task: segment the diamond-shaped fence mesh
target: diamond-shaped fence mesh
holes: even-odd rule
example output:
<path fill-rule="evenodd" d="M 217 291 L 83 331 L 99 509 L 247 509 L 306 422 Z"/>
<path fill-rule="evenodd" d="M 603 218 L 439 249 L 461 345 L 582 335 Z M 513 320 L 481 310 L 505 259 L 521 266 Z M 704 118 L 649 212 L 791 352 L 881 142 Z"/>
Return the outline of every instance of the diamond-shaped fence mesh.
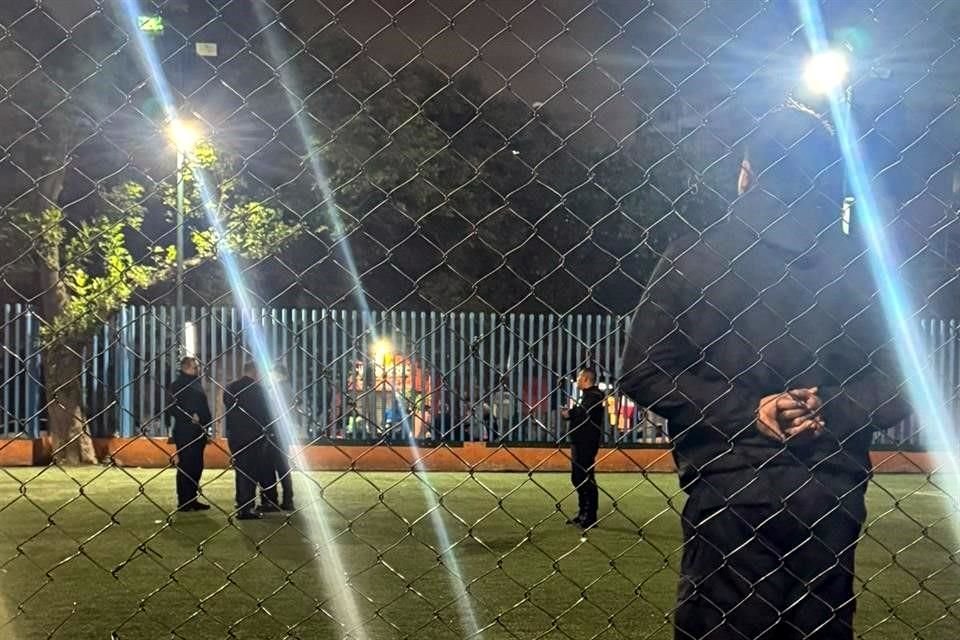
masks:
<path fill-rule="evenodd" d="M 954 410 L 960 374 L 958 271 L 960 3 L 907 0 L 3 0 L 0 4 L 0 332 L 0 638 L 426 638 L 762 640 L 955 639 L 960 616 L 958 435 Z"/>

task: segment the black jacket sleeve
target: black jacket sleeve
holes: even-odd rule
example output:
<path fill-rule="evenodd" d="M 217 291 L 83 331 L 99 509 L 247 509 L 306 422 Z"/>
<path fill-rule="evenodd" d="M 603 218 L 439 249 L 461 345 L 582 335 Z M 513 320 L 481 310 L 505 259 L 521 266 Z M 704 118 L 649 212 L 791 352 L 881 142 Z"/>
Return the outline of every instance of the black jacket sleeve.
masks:
<path fill-rule="evenodd" d="M 706 321 L 690 312 L 701 295 L 675 266 L 673 252 L 669 252 L 658 265 L 633 319 L 623 358 L 620 386 L 622 392 L 642 407 L 650 408 L 682 429 L 697 427 L 711 428 L 730 438 L 752 433 L 760 397 L 755 398 L 704 362 L 704 356 L 688 337 L 687 325 L 693 321 Z"/>
<path fill-rule="evenodd" d="M 208 399 L 205 392 L 200 387 L 196 391 L 196 407 L 194 413 L 198 416 L 201 428 L 206 428 L 213 423 L 213 419 L 210 408 Z"/>
<path fill-rule="evenodd" d="M 824 404 L 822 412 L 828 432 L 840 439 L 867 428 L 885 430 L 894 427 L 911 414 L 911 409 L 895 357 L 891 352 L 891 347 L 888 343 L 873 353 L 868 364 L 847 380 L 837 385 L 830 385 L 820 388 L 819 395 Z"/>
<path fill-rule="evenodd" d="M 231 438 L 234 434 L 237 406 L 237 400 L 233 390 L 232 383 L 225 388 L 222 395 L 224 418 L 224 429 L 226 438 Z"/>

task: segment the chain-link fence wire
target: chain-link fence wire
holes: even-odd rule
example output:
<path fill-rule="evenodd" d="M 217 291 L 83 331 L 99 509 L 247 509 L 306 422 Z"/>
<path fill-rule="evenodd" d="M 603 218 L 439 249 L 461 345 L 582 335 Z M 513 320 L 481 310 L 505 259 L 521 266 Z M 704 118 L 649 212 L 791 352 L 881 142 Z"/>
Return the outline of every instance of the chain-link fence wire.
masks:
<path fill-rule="evenodd" d="M 955 381 L 956 41 L 960 9 L 952 2 L 610 2 L 223 0 L 5 0 L 0 7 L 0 119 L 2 127 L 3 432 L 0 483 L 0 636 L 15 638 L 466 638 L 653 638 L 787 638 L 869 638 L 949 638 L 956 624 Z M 803 82 L 815 26 L 851 61 L 833 106 Z M 910 474 L 870 476 L 872 466 Z M 822 124 L 788 99 L 824 115 Z"/>

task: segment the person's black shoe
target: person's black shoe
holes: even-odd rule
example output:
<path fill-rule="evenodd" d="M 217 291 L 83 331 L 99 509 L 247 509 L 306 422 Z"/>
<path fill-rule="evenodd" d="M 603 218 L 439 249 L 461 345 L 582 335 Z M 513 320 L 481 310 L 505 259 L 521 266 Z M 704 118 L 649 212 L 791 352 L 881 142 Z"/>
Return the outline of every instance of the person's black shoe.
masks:
<path fill-rule="evenodd" d="M 284 501 L 281 506 L 280 509 L 285 512 L 292 512 L 296 510 L 296 508 L 293 502 Z"/>
<path fill-rule="evenodd" d="M 566 521 L 567 526 L 568 525 L 575 525 L 579 526 L 581 522 L 581 517 L 582 516 L 578 515 L 571 518 Z"/>
<path fill-rule="evenodd" d="M 200 502 L 194 502 L 191 506 L 191 510 L 198 511 L 207 511 L 211 509 L 211 506 L 208 504 Z"/>
<path fill-rule="evenodd" d="M 578 523 L 580 527 L 583 531 L 589 530 L 597 526 L 597 516 L 587 516 L 580 519 Z"/>
<path fill-rule="evenodd" d="M 178 505 L 177 510 L 179 512 L 186 512 L 193 511 L 194 509 L 194 504 L 192 503 L 186 503 L 188 504 Z"/>
<path fill-rule="evenodd" d="M 269 504 L 262 504 L 259 508 L 259 513 L 276 513 L 281 511 L 281 508 L 271 503 Z"/>
<path fill-rule="evenodd" d="M 257 520 L 262 519 L 263 515 L 259 512 L 251 509 L 252 510 L 245 510 L 240 512 L 236 515 L 236 519 L 241 520 Z"/>

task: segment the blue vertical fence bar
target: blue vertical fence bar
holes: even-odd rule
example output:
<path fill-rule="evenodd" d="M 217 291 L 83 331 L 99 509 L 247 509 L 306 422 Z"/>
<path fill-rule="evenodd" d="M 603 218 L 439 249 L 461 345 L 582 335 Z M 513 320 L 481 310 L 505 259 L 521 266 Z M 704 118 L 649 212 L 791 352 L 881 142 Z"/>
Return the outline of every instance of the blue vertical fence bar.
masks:
<path fill-rule="evenodd" d="M 503 383 L 508 404 L 508 411 L 511 423 L 511 441 L 517 441 L 521 439 L 521 416 L 519 415 L 517 398 L 519 392 L 515 383 L 517 363 L 517 338 L 516 315 L 512 314 L 508 317 L 509 323 L 505 338 L 508 342 L 507 349 L 507 356 Z"/>
<path fill-rule="evenodd" d="M 613 379 L 619 382 L 620 377 L 623 373 L 623 360 L 619 357 L 623 352 L 623 346 L 620 339 L 623 329 L 623 318 L 619 316 L 612 316 L 611 321 L 614 325 L 612 329 L 613 333 Z M 618 439 L 623 439 L 624 442 L 636 442 L 636 431 L 631 423 L 626 426 L 628 430 L 626 434 L 620 434 L 620 417 L 623 411 L 624 397 L 617 395 L 616 413 L 617 412 L 615 432 Z"/>
<path fill-rule="evenodd" d="M 25 429 L 26 433 L 35 438 L 39 436 L 39 369 L 38 365 L 39 351 L 39 342 L 37 338 L 38 328 L 35 317 L 31 310 L 27 309 L 25 316 L 26 326 L 26 338 L 25 342 L 26 350 L 25 364 L 26 368 L 25 374 L 26 396 L 26 420 Z"/>
<path fill-rule="evenodd" d="M 557 423 L 560 418 L 560 413 L 557 409 L 557 400 L 560 396 L 560 391 L 557 387 L 557 354 L 554 350 L 554 340 L 556 332 L 555 317 L 551 313 L 547 318 L 547 358 L 543 365 L 547 375 L 547 392 L 549 396 L 547 402 L 547 438 L 556 442 L 560 429 Z"/>
<path fill-rule="evenodd" d="M 498 357 L 495 361 L 496 387 L 496 402 L 498 418 L 501 424 L 501 440 L 508 440 L 514 437 L 512 413 L 507 405 L 508 397 L 505 383 L 509 375 L 508 368 L 506 341 L 506 324 L 503 315 L 491 316 L 495 323 L 497 340 L 496 345 L 497 351 L 490 354 L 497 353 Z"/>
<path fill-rule="evenodd" d="M 15 416 L 11 410 L 11 396 L 15 383 L 15 372 L 17 368 L 12 366 L 15 358 L 11 356 L 13 349 L 13 343 L 11 337 L 12 310 L 10 304 L 5 304 L 3 314 L 3 346 L 4 354 L 3 359 L 4 365 L 3 388 L 3 435 L 8 436 L 16 432 Z"/>
<path fill-rule="evenodd" d="M 545 392 L 544 378 L 546 371 L 544 366 L 545 328 L 544 314 L 538 314 L 536 318 L 536 354 L 534 384 L 534 396 L 536 404 L 536 409 L 535 413 L 536 419 L 535 425 L 540 439 L 547 441 L 552 440 L 551 435 L 547 427 L 547 413 L 549 406 L 549 399 Z"/>
<path fill-rule="evenodd" d="M 118 431 L 122 437 L 132 437 L 134 432 L 134 421 L 135 417 L 134 394 L 135 379 L 133 375 L 134 370 L 133 353 L 133 338 L 130 327 L 134 324 L 130 307 L 124 307 L 120 310 L 116 328 L 116 344 L 117 350 L 115 372 L 115 383 L 117 391 Z"/>
<path fill-rule="evenodd" d="M 537 426 L 537 400 L 534 380 L 536 373 L 536 349 L 535 344 L 537 340 L 535 321 L 537 317 L 533 314 L 529 314 L 524 318 L 525 342 L 525 378 L 521 383 L 526 405 L 527 418 L 528 440 L 539 441 L 545 440 L 545 435 Z"/>
<path fill-rule="evenodd" d="M 456 378 L 455 364 L 457 359 L 457 353 L 454 338 L 456 315 L 451 312 L 443 315 L 444 321 L 444 328 L 442 334 L 444 339 L 445 361 L 445 375 L 447 382 L 447 399 L 449 411 L 454 418 L 450 424 L 448 438 L 452 440 L 462 440 L 462 422 L 464 418 L 458 398 L 458 382 Z"/>
<path fill-rule="evenodd" d="M 353 372 L 348 370 L 347 363 L 348 355 L 347 350 L 346 327 L 347 316 L 345 310 L 334 316 L 339 318 L 332 328 L 336 330 L 332 338 L 332 342 L 335 346 L 335 361 L 337 365 L 334 375 L 335 392 L 339 394 L 342 414 L 344 418 L 343 427 L 348 438 L 352 439 L 358 436 L 354 432 L 357 412 L 356 399 L 356 391 L 348 386 Z"/>
<path fill-rule="evenodd" d="M 355 371 L 354 364 L 357 360 L 356 342 L 356 312 L 351 313 L 344 311 L 343 316 L 344 321 L 343 332 L 344 361 L 350 376 L 354 375 Z M 354 427 L 354 439 L 364 439 L 368 437 L 369 429 L 367 422 L 372 418 L 366 409 L 365 402 L 366 396 L 360 392 L 362 381 L 357 381 L 352 391 L 352 397 L 358 418 L 357 423 Z"/>
<path fill-rule="evenodd" d="M 453 368 L 452 375 L 457 382 L 456 400 L 461 421 L 459 432 L 459 439 L 465 441 L 470 439 L 470 429 L 472 421 L 471 408 L 467 402 L 465 383 L 464 367 L 466 350 L 463 337 L 465 333 L 464 328 L 465 320 L 463 312 L 453 316 L 454 320 L 451 335 L 452 346 L 450 351 L 457 354 L 453 361 Z"/>
<path fill-rule="evenodd" d="M 575 393 L 571 384 L 571 380 L 575 373 L 575 357 L 574 347 L 575 343 L 574 336 L 573 316 L 568 315 L 565 320 L 566 348 L 564 364 L 562 371 L 564 388 L 566 394 Z M 568 429 L 567 423 L 564 423 L 562 429 L 562 435 L 567 433 Z M 569 407 L 569 395 L 565 399 L 565 404 Z"/>
<path fill-rule="evenodd" d="M 461 339 L 464 349 L 460 368 L 465 380 L 465 400 L 469 411 L 470 421 L 468 439 L 472 441 L 483 439 L 482 416 L 482 407 L 478 406 L 475 392 L 476 386 L 475 368 L 476 362 L 474 345 L 475 333 L 475 317 L 473 313 L 461 315 Z"/>
<path fill-rule="evenodd" d="M 136 356 L 135 369 L 138 377 L 134 387 L 136 396 L 137 408 L 137 421 L 141 431 L 146 427 L 149 417 L 147 406 L 147 400 L 146 385 L 148 380 L 147 365 L 147 331 L 145 306 L 134 306 L 131 311 L 134 315 L 136 343 Z"/>
<path fill-rule="evenodd" d="M 15 378 L 16 382 L 14 396 L 14 407 L 13 414 L 15 417 L 16 431 L 22 431 L 23 419 L 21 400 L 23 392 L 23 372 L 24 354 L 25 352 L 23 338 L 23 307 L 19 304 L 15 306 L 15 315 L 16 319 L 15 328 L 15 343 L 17 369 Z"/>
<path fill-rule="evenodd" d="M 330 364 L 327 339 L 327 325 L 332 325 L 327 311 L 311 310 L 311 338 L 313 349 L 315 355 L 311 363 L 313 379 L 310 408 L 310 424 L 319 425 L 320 433 L 315 433 L 314 437 L 321 435 L 333 435 L 330 431 L 331 424 L 329 406 L 329 381 Z M 317 384 L 320 385 L 318 394 Z"/>
<path fill-rule="evenodd" d="M 430 329 L 429 338 L 429 358 L 424 360 L 429 366 L 430 385 L 431 394 L 429 398 L 431 426 L 430 424 L 431 440 L 440 441 L 443 423 L 442 409 L 443 397 L 442 398 L 443 369 L 439 354 L 437 350 L 438 342 L 437 338 L 438 330 L 437 316 L 435 312 L 430 312 L 428 316 Z"/>
<path fill-rule="evenodd" d="M 168 320 L 166 307 L 160 307 L 154 317 L 155 323 L 159 324 L 159 332 L 152 332 L 156 341 L 159 333 L 159 339 L 155 344 L 154 357 L 151 365 L 155 373 L 154 382 L 157 389 L 163 389 L 167 383 L 168 354 L 167 337 Z M 160 393 L 157 397 L 161 400 L 154 415 L 161 419 L 165 411 L 166 395 Z"/>
<path fill-rule="evenodd" d="M 525 331 L 522 314 L 518 314 L 513 317 L 514 322 L 512 326 L 515 346 L 513 364 L 513 370 L 510 382 L 510 388 L 515 398 L 514 405 L 515 418 L 517 423 L 517 441 L 529 441 L 529 427 L 526 415 L 525 398 L 523 392 L 523 377 L 526 354 L 525 341 Z"/>
<path fill-rule="evenodd" d="M 955 320 L 950 320 L 947 326 L 947 330 L 949 334 L 947 344 L 949 379 L 949 384 L 947 392 L 947 396 L 949 399 L 949 415 L 954 428 L 954 442 L 960 447 L 960 430 L 957 425 L 958 409 L 958 386 L 960 386 L 960 375 L 958 375 L 958 363 L 956 350 L 957 346 L 957 326 Z"/>

